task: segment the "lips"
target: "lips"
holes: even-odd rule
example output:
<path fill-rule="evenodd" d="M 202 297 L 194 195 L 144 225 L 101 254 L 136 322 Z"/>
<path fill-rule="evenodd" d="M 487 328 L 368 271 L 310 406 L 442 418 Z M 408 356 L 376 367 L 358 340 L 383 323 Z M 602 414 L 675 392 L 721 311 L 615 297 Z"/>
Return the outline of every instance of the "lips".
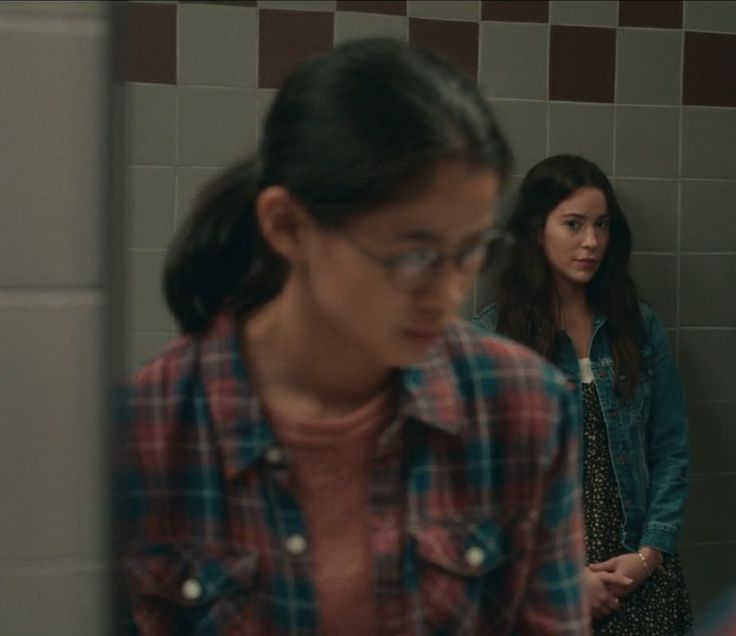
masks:
<path fill-rule="evenodd" d="M 442 333 L 442 330 L 434 329 L 407 329 L 402 332 L 409 338 L 418 341 L 429 342 L 440 337 Z"/>

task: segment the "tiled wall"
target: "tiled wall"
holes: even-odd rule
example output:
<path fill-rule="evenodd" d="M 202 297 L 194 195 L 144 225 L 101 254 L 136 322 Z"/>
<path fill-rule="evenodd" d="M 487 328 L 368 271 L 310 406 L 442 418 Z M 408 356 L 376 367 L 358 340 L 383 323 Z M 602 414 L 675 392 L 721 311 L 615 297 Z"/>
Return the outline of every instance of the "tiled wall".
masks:
<path fill-rule="evenodd" d="M 106 429 L 104 418 L 110 362 L 109 281 L 104 235 L 108 225 L 105 180 L 108 170 L 108 8 L 99 2 L 0 2 L 0 220 L 0 503 L 0 633 L 4 636 L 105 636 L 106 630 Z"/>
<path fill-rule="evenodd" d="M 691 501 L 682 550 L 697 611 L 701 611 L 736 570 L 736 266 L 736 2 L 678 1 L 453 1 L 169 2 L 128 2 L 129 38 L 125 57 L 128 85 L 129 303 L 132 318 L 128 347 L 130 365 L 142 361 L 175 333 L 160 297 L 160 271 L 166 245 L 197 189 L 218 169 L 255 146 L 260 119 L 280 82 L 298 60 L 352 37 L 383 34 L 427 45 L 453 57 L 479 81 L 511 138 L 517 158 L 511 189 L 531 165 L 548 154 L 566 151 L 587 154 L 612 176 L 635 233 L 634 271 L 642 294 L 663 317 L 678 353 L 691 404 L 694 476 Z M 488 298 L 485 285 L 479 284 L 467 312 Z"/>

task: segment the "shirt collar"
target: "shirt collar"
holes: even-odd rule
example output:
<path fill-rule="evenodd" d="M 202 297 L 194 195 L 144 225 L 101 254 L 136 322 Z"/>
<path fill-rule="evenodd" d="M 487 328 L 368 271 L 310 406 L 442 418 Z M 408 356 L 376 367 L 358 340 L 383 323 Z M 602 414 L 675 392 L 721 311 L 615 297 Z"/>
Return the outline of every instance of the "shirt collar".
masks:
<path fill-rule="evenodd" d="M 228 312 L 219 315 L 200 342 L 199 362 L 206 398 L 194 408 L 209 408 L 226 478 L 231 479 L 260 459 L 266 450 L 277 443 L 243 362 L 237 323 L 233 314 Z M 451 342 L 462 342 L 462 331 L 455 326 L 450 326 L 443 338 L 420 363 L 403 370 L 400 374 L 402 392 L 397 411 L 402 422 L 410 418 L 450 434 L 459 434 L 468 422 L 458 377 L 448 350 Z"/>
<path fill-rule="evenodd" d="M 446 331 L 443 338 L 427 355 L 421 362 L 404 370 L 402 374 L 402 383 L 404 391 L 398 412 L 402 418 L 414 418 L 429 426 L 451 434 L 459 434 L 468 423 L 468 418 L 458 371 L 455 367 L 455 356 L 451 355 L 452 349 L 458 345 L 466 349 L 470 344 L 463 341 L 468 332 L 457 325 L 451 325 Z M 469 349 L 466 354 L 462 359 L 470 359 Z"/>
<path fill-rule="evenodd" d="M 203 405 L 196 408 L 208 406 L 223 463 L 225 477 L 231 479 L 260 458 L 268 448 L 276 443 L 273 433 L 266 419 L 242 359 L 240 340 L 235 316 L 227 311 L 216 317 L 200 345 L 200 370 L 203 380 L 206 398 Z"/>

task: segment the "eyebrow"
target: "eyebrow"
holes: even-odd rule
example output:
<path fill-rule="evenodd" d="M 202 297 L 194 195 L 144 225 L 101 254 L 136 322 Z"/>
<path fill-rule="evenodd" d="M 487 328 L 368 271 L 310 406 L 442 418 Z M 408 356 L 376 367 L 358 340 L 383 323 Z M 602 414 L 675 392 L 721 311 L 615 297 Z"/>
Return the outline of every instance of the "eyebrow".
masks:
<path fill-rule="evenodd" d="M 403 242 L 419 241 L 434 242 L 440 242 L 444 239 L 442 236 L 433 232 L 417 230 L 415 231 L 411 230 L 397 234 L 394 238 L 395 240 Z M 467 237 L 463 238 L 461 242 L 481 237 L 486 234 L 490 233 L 495 229 L 493 225 L 489 225 L 468 235 Z"/>
<path fill-rule="evenodd" d="M 572 217 L 578 219 L 586 218 L 586 215 L 580 213 L 574 212 L 566 212 L 561 215 L 564 217 Z M 595 220 L 598 220 L 604 218 L 608 218 L 612 215 L 607 212 L 596 217 Z"/>

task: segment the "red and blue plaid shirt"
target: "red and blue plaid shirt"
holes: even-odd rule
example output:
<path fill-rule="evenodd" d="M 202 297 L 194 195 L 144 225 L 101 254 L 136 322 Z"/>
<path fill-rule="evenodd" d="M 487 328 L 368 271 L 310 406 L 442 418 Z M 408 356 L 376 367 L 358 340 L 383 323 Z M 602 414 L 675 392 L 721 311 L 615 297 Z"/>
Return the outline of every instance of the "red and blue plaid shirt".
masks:
<path fill-rule="evenodd" d="M 530 351 L 506 340 L 482 334 L 464 322 L 449 326 L 443 340 L 420 364 L 397 373 L 398 409 L 382 436 L 373 464 L 370 487 L 372 548 L 374 553 L 376 634 L 383 636 L 532 634 L 536 636 L 589 633 L 582 597 L 583 541 L 580 510 L 577 418 L 561 375 Z M 318 612 L 312 580 L 308 532 L 289 477 L 288 463 L 263 412 L 241 356 L 236 319 L 225 312 L 202 338 L 182 337 L 132 376 L 122 391 L 118 424 L 116 483 L 118 545 L 126 598 L 126 624 L 131 633 L 154 636 L 217 635 L 317 635 Z"/>

